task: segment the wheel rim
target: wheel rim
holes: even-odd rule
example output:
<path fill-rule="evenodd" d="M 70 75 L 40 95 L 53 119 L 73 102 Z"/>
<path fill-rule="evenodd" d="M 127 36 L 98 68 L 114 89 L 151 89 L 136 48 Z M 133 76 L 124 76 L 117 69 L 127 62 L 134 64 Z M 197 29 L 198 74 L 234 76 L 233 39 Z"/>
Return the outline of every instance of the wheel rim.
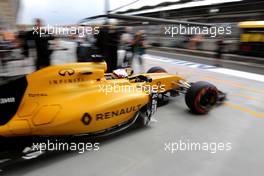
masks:
<path fill-rule="evenodd" d="M 198 111 L 202 113 L 206 112 L 210 110 L 212 106 L 214 106 L 217 100 L 217 90 L 213 88 L 209 87 L 207 88 L 205 88 L 200 91 L 197 96 L 195 100 L 195 106 Z"/>

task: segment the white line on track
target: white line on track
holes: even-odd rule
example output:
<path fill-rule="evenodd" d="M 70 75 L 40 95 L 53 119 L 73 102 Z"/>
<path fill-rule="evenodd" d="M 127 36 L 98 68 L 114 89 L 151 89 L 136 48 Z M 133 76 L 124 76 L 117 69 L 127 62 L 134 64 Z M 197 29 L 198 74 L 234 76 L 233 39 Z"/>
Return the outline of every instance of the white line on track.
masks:
<path fill-rule="evenodd" d="M 219 73 L 230 75 L 237 77 L 244 78 L 257 81 L 264 82 L 264 75 L 263 75 L 252 73 L 241 71 L 235 70 L 224 68 L 219 68 L 215 69 L 211 69 L 213 70 L 209 69 L 209 70 L 214 72 Z"/>
<path fill-rule="evenodd" d="M 264 82 L 264 75 L 257 74 L 243 71 L 234 70 L 225 68 L 221 68 L 204 64 L 197 63 L 193 62 L 179 60 L 171 58 L 158 56 L 147 54 L 146 53 L 143 57 L 146 59 L 154 60 L 168 63 L 173 64 L 180 65 L 192 68 L 204 69 L 210 71 L 223 74 L 229 75 L 242 78 L 253 80 L 257 81 Z"/>

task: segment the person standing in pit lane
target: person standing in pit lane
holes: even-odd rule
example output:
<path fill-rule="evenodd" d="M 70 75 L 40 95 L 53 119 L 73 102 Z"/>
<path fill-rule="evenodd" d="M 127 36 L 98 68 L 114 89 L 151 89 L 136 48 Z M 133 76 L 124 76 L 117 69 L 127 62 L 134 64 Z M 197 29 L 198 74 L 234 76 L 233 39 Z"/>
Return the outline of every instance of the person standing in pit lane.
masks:
<path fill-rule="evenodd" d="M 54 37 L 46 32 L 40 36 L 40 31 L 42 26 L 42 22 L 41 19 L 36 19 L 35 23 L 35 27 L 36 31 L 32 31 L 32 33 L 29 38 L 29 40 L 33 40 L 35 43 L 36 51 L 37 55 L 36 62 L 36 70 L 46 67 L 50 65 L 50 58 L 52 51 L 51 49 L 50 51 L 50 46 L 49 41 L 55 39 Z"/>
<path fill-rule="evenodd" d="M 121 35 L 121 43 L 123 47 L 124 51 L 125 49 L 125 54 L 123 62 L 123 66 L 126 67 L 130 67 L 132 63 L 132 59 L 134 56 L 134 51 L 132 45 L 134 35 L 132 33 L 132 27 L 126 27 L 125 31 L 126 32 Z"/>
<path fill-rule="evenodd" d="M 132 43 L 132 46 L 136 57 L 138 58 L 140 66 L 143 67 L 143 62 L 142 55 L 145 54 L 146 45 L 146 41 L 145 38 L 146 38 L 144 34 L 144 31 L 140 30 L 141 31 L 138 31 L 135 35 L 134 39 Z"/>
<path fill-rule="evenodd" d="M 97 36 L 96 46 L 97 46 L 99 54 L 101 54 L 103 57 L 107 64 L 107 72 L 110 73 L 114 70 L 118 69 L 117 68 L 117 61 L 118 57 L 117 53 L 118 49 L 119 41 L 120 36 L 115 26 L 104 26 L 100 31 L 98 35 Z"/>
<path fill-rule="evenodd" d="M 215 63 L 214 65 L 218 67 L 222 67 L 221 61 L 223 52 L 224 50 L 224 42 L 222 38 L 221 37 L 218 41 L 217 39 L 216 45 L 217 43 L 217 49 L 216 54 Z"/>
<path fill-rule="evenodd" d="M 27 33 L 26 28 L 24 25 L 21 30 L 18 32 L 18 36 L 19 42 L 22 52 L 21 54 L 26 58 L 30 57 L 29 56 L 29 50 L 27 38 L 28 32 Z"/>

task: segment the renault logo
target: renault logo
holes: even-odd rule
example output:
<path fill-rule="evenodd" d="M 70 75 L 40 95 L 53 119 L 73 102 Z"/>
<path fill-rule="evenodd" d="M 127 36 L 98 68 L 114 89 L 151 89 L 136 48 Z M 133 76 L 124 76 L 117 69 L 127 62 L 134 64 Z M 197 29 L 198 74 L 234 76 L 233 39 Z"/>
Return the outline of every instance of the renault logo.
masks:
<path fill-rule="evenodd" d="M 89 125 L 91 121 L 92 120 L 90 115 L 88 113 L 84 113 L 84 115 L 82 117 L 81 121 L 82 121 L 84 125 Z"/>
<path fill-rule="evenodd" d="M 74 74 L 76 72 L 72 69 L 70 68 L 67 68 L 59 70 L 58 74 L 61 76 L 66 76 L 66 75 L 70 76 Z"/>

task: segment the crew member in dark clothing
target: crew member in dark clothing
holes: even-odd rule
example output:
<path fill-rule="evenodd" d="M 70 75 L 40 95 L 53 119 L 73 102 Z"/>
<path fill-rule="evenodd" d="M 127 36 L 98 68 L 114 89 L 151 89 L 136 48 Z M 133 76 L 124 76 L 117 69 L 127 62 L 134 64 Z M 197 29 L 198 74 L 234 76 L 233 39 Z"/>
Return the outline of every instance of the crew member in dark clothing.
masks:
<path fill-rule="evenodd" d="M 49 40 L 53 40 L 55 38 L 51 35 L 49 35 L 46 31 L 45 34 L 40 35 L 42 24 L 41 20 L 40 19 L 36 19 L 36 23 L 35 27 L 37 32 L 34 31 L 32 37 L 32 39 L 35 41 L 35 45 L 37 54 L 36 66 L 36 70 L 43 68 L 50 65 L 50 58 L 52 51 L 49 47 Z"/>
<path fill-rule="evenodd" d="M 218 45 L 216 55 L 215 66 L 220 67 L 222 67 L 221 63 L 222 55 L 224 48 L 224 42 L 222 38 L 218 40 L 217 43 L 217 47 Z"/>
<path fill-rule="evenodd" d="M 109 73 L 116 69 L 117 69 L 117 63 L 118 55 L 117 55 L 119 40 L 119 36 L 120 36 L 116 29 L 114 27 L 110 27 L 106 26 L 108 27 L 103 27 L 100 31 L 100 32 L 97 36 L 97 40 L 96 45 L 98 48 L 99 54 L 101 54 L 106 62 L 107 64 L 107 72 L 109 72 Z"/>
<path fill-rule="evenodd" d="M 28 32 L 24 29 L 20 31 L 19 30 L 18 37 L 20 41 L 20 46 L 22 50 L 22 53 L 20 53 L 26 57 L 26 58 L 29 57 L 29 49 L 27 40 L 28 38 Z"/>

